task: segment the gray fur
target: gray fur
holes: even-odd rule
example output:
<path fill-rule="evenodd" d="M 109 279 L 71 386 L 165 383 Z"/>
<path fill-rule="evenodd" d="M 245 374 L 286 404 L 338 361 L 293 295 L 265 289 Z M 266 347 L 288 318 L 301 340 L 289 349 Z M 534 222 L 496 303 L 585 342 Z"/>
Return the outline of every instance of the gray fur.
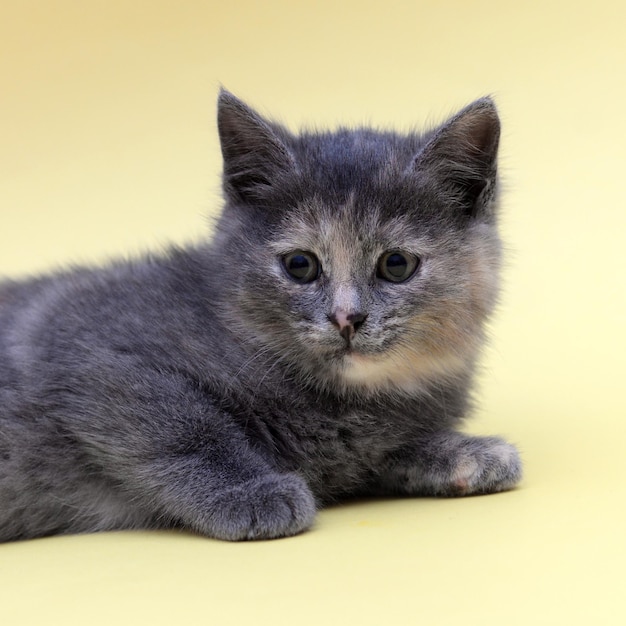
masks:
<path fill-rule="evenodd" d="M 233 540 L 289 536 L 311 527 L 317 507 L 343 498 L 366 494 L 453 495 L 494 492 L 512 488 L 522 475 L 516 448 L 498 439 L 469 437 L 456 431 L 467 412 L 474 368 L 483 340 L 483 327 L 496 298 L 500 249 L 496 226 L 496 160 L 500 122 L 491 99 L 478 100 L 435 131 L 405 135 L 365 129 L 295 135 L 263 118 L 224 90 L 218 102 L 218 123 L 224 158 L 225 206 L 211 243 L 100 269 L 81 269 L 23 282 L 0 284 L 0 541 L 110 529 L 184 527 L 212 537 Z M 389 282 L 376 273 L 380 257 L 388 250 L 402 250 L 422 258 L 415 274 L 403 283 Z M 294 250 L 307 250 L 321 261 L 321 275 L 304 285 L 289 277 L 280 259 Z"/>

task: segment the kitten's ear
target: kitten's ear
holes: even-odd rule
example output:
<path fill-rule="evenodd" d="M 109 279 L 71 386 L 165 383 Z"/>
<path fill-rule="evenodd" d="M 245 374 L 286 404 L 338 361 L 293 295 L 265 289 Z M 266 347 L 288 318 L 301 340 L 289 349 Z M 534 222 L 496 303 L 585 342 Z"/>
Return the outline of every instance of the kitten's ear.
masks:
<path fill-rule="evenodd" d="M 218 100 L 218 128 L 224 163 L 224 183 L 226 192 L 235 200 L 252 201 L 268 188 L 276 184 L 283 174 L 296 168 L 295 159 L 280 135 L 287 136 L 287 132 L 269 123 L 243 102 L 222 88 Z"/>
<path fill-rule="evenodd" d="M 497 168 L 497 156 L 500 132 L 500 123 L 495 105 L 490 98 L 484 98 L 474 102 L 456 115 L 436 131 L 430 140 L 418 155 L 413 166 L 421 176 L 425 176 L 427 181 L 448 192 L 453 204 L 457 204 L 465 214 L 474 217 L 488 212 L 495 192 Z"/>

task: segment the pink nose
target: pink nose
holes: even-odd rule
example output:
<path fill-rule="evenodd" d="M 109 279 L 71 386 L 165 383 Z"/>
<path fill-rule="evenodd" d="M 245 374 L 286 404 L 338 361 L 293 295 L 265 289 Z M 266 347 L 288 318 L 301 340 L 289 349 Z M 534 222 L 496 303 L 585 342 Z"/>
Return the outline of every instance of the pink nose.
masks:
<path fill-rule="evenodd" d="M 333 325 L 337 328 L 341 336 L 349 343 L 352 341 L 357 331 L 363 324 L 367 317 L 367 315 L 360 312 L 349 313 L 342 309 L 338 309 L 329 315 L 329 319 Z"/>

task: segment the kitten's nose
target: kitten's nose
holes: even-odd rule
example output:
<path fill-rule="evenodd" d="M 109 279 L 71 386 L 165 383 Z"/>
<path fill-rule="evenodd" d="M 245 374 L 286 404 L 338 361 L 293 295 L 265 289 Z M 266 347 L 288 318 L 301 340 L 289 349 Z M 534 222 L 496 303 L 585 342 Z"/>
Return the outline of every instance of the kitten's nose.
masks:
<path fill-rule="evenodd" d="M 338 309 L 328 316 L 332 324 L 338 329 L 341 336 L 349 343 L 352 341 L 356 333 L 366 320 L 367 315 L 360 312 L 349 313 L 341 309 Z"/>

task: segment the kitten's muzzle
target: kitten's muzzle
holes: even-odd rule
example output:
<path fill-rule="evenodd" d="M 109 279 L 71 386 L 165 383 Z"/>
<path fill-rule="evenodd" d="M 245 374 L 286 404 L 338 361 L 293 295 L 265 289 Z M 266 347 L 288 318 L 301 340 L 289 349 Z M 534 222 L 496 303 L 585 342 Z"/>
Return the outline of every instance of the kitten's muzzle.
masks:
<path fill-rule="evenodd" d="M 347 312 L 342 309 L 338 309 L 328 316 L 328 318 L 333 325 L 338 329 L 339 333 L 348 345 L 353 340 L 357 332 L 361 327 L 367 318 L 367 314 L 359 312 Z"/>

